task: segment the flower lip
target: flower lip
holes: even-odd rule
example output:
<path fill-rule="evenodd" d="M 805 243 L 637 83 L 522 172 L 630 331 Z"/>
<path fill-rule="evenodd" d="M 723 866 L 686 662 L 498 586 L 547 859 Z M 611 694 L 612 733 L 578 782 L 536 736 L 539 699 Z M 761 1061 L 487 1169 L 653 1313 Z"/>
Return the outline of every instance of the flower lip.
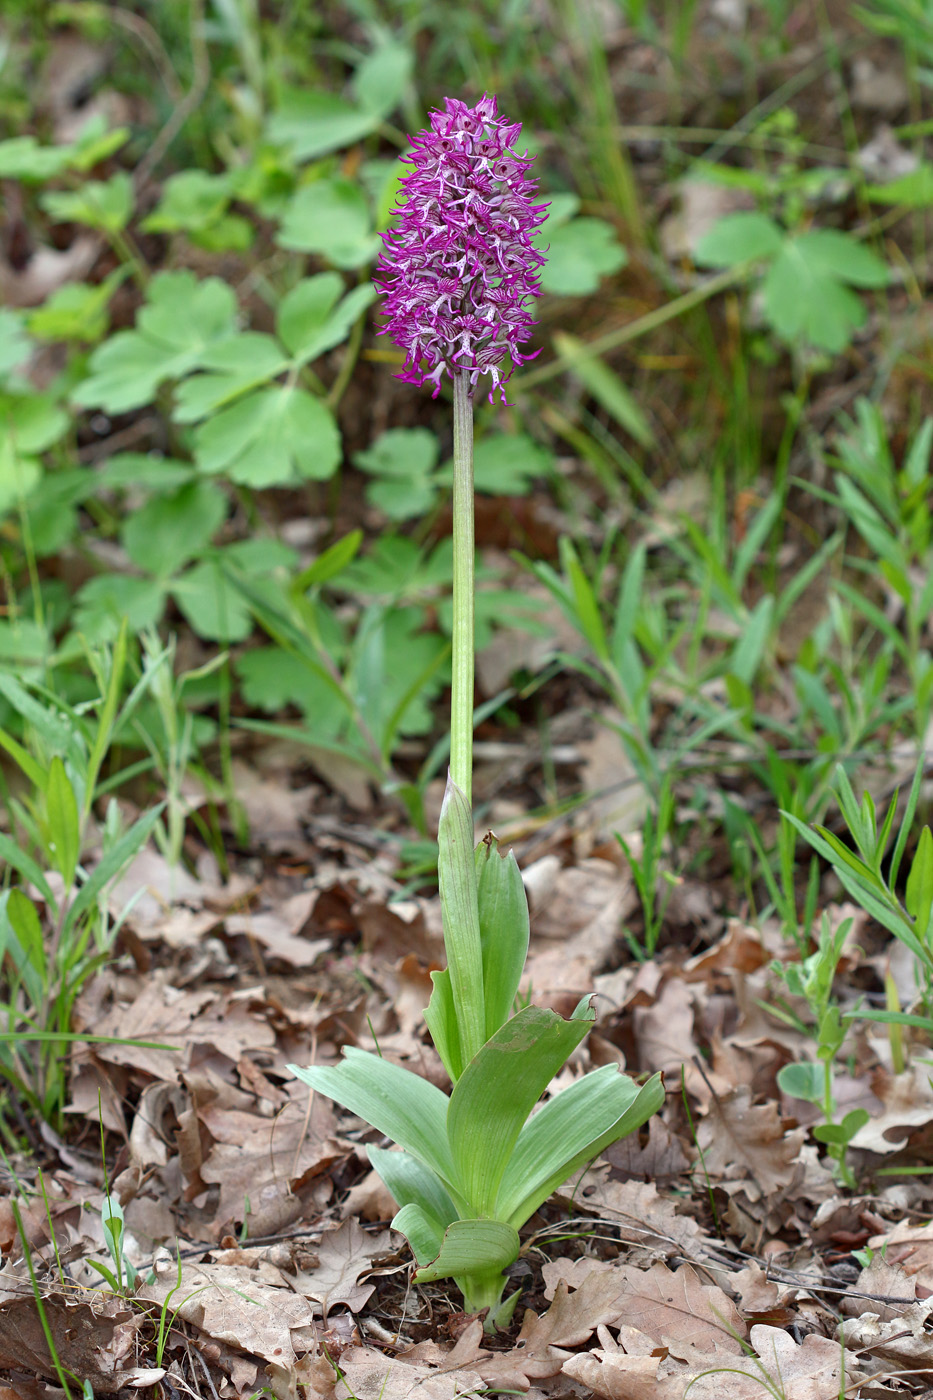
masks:
<path fill-rule="evenodd" d="M 400 379 L 411 384 L 431 383 L 436 398 L 444 374 L 468 374 L 471 391 L 484 373 L 492 379 L 491 402 L 517 366 L 534 357 L 520 351 L 535 322 L 526 307 L 540 294 L 538 273 L 546 258 L 531 242 L 535 230 L 544 222 L 547 203 L 532 204 L 536 183 L 528 174 L 533 159 L 512 150 L 522 128 L 498 116 L 496 98 L 485 95 L 472 109 L 459 99 L 445 98 L 445 111 L 432 111 L 428 128 L 411 140 L 412 150 L 401 159 L 415 168 L 402 181 L 407 199 L 397 208 L 398 223 L 384 235 L 375 284 L 384 297 L 385 333 L 407 354 Z"/>

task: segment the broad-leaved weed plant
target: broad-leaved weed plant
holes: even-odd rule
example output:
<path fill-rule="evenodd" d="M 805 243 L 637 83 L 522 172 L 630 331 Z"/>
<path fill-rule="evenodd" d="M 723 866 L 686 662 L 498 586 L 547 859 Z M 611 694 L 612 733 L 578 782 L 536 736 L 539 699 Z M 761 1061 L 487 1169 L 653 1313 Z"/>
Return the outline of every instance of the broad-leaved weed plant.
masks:
<path fill-rule="evenodd" d="M 503 858 L 491 832 L 474 849 L 471 804 L 474 642 L 473 396 L 480 378 L 491 377 L 490 400 L 525 357 L 519 348 L 533 324 L 527 305 L 538 293 L 542 255 L 530 242 L 545 208 L 534 203 L 529 159 L 513 150 L 521 128 L 498 117 L 496 99 L 486 96 L 474 108 L 451 98 L 413 143 L 406 194 L 396 227 L 385 236 L 377 284 L 385 296 L 386 332 L 407 353 L 401 379 L 439 391 L 445 374 L 452 380 L 454 405 L 452 690 L 450 770 L 439 825 L 439 880 L 448 967 L 437 973 L 425 1020 L 453 1087 L 449 1095 L 417 1075 L 359 1048 L 347 1047 L 337 1067 L 290 1067 L 301 1079 L 367 1120 L 402 1150 L 369 1147 L 370 1161 L 400 1206 L 392 1224 L 407 1236 L 417 1261 L 416 1281 L 453 1278 L 471 1312 L 486 1309 L 486 1330 L 509 1320 L 519 1293 L 503 1301 L 505 1270 L 519 1257 L 519 1228 L 565 1179 L 609 1144 L 641 1126 L 664 1102 L 659 1074 L 641 1088 L 611 1064 L 588 1074 L 532 1112 L 552 1079 L 585 1037 L 596 1016 L 587 996 L 569 1018 L 531 1004 L 512 1014 L 527 953 L 530 921 L 521 875 L 512 852 Z"/>

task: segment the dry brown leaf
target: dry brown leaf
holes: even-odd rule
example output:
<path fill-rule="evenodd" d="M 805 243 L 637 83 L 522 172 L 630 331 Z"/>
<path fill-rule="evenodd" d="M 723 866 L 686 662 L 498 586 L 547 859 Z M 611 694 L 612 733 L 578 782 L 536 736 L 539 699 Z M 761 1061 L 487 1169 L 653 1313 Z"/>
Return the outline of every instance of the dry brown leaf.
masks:
<path fill-rule="evenodd" d="M 335 1139 L 335 1112 L 331 1101 L 319 1097 L 314 1103 L 310 1121 L 307 1116 L 307 1088 L 295 1082 L 285 1086 L 292 1094 L 292 1101 L 271 1117 L 227 1107 L 219 1102 L 209 1103 L 198 1109 L 198 1117 L 216 1141 L 198 1167 L 203 1183 L 218 1183 L 220 1191 L 216 1217 L 217 1225 L 225 1228 L 247 1220 L 252 1235 L 275 1233 L 299 1217 L 306 1206 L 296 1190 L 346 1154 Z"/>
<path fill-rule="evenodd" d="M 645 1072 L 667 1071 L 678 1084 L 683 1071 L 688 1089 L 704 1104 L 711 1093 L 691 1062 L 700 1058 L 700 1049 L 694 1037 L 694 994 L 683 980 L 670 978 L 663 985 L 658 998 L 652 1006 L 635 1008 L 633 1015 L 634 1028 L 639 1054 L 639 1068 Z"/>
<path fill-rule="evenodd" d="M 485 1391 L 486 1385 L 479 1373 L 460 1369 L 447 1373 L 422 1364 L 409 1364 L 403 1359 L 388 1358 L 379 1351 L 366 1347 L 349 1349 L 341 1355 L 339 1363 L 341 1375 L 335 1382 L 330 1394 L 334 1400 L 410 1400 L 452 1400 L 458 1396 L 476 1394 Z"/>
<path fill-rule="evenodd" d="M 143 1319 L 121 1300 L 108 1292 L 43 1292 L 43 1309 L 60 1363 L 67 1371 L 91 1382 L 97 1394 L 115 1394 L 127 1384 L 127 1373 L 136 1368 L 135 1337 Z M 0 1282 L 0 1366 L 9 1369 L 27 1369 L 52 1381 L 57 1377 L 32 1289 L 28 1283 L 5 1270 Z"/>
<path fill-rule="evenodd" d="M 780 1395 L 782 1400 L 839 1400 L 840 1387 L 857 1383 L 861 1376 L 848 1358 L 842 1382 L 842 1349 L 839 1343 L 812 1333 L 799 1345 L 784 1330 L 758 1324 L 751 1329 L 750 1339 L 757 1355 L 724 1356 L 720 1353 L 693 1357 L 690 1367 L 683 1366 L 673 1356 L 661 1357 L 628 1354 L 615 1349 L 608 1336 L 602 1337 L 603 1347 L 565 1361 L 564 1373 L 610 1400 L 683 1400 L 689 1389 L 690 1400 L 760 1400 L 764 1394 Z"/>
<path fill-rule="evenodd" d="M 716 1285 L 704 1283 L 692 1265 L 684 1264 L 673 1273 L 665 1264 L 659 1263 L 644 1272 L 627 1265 L 620 1269 L 628 1285 L 617 1320 L 622 1320 L 669 1348 L 672 1354 L 682 1359 L 689 1359 L 694 1352 L 717 1350 L 741 1354 L 746 1327 L 732 1300 Z"/>
<path fill-rule="evenodd" d="M 928 1067 L 920 1061 L 916 1061 L 900 1075 L 891 1075 L 884 1070 L 879 1070 L 872 1077 L 872 1090 L 882 1104 L 882 1112 L 874 1114 L 852 1139 L 852 1147 L 888 1155 L 907 1146 L 911 1129 L 921 1127 L 933 1120 L 933 1091 Z"/>
<path fill-rule="evenodd" d="M 641 1183 L 671 1182 L 689 1170 L 694 1154 L 688 1151 L 685 1143 L 656 1115 L 649 1119 L 647 1140 L 643 1145 L 637 1134 L 632 1134 L 602 1151 L 602 1159 L 612 1167 L 613 1178 L 623 1179 L 632 1178 Z"/>
<path fill-rule="evenodd" d="M 872 1370 L 906 1369 L 933 1373 L 933 1334 L 930 1330 L 930 1318 L 933 1313 L 933 1297 L 900 1310 L 896 1316 L 883 1320 L 879 1313 L 879 1305 L 862 1301 L 861 1307 L 871 1309 L 844 1321 L 841 1328 L 846 1348 L 858 1352 L 860 1366 Z"/>
<path fill-rule="evenodd" d="M 304 1296 L 320 1304 L 325 1320 L 331 1307 L 343 1305 L 353 1312 L 359 1312 L 374 1292 L 375 1284 L 359 1282 L 361 1275 L 371 1269 L 374 1258 L 391 1252 L 392 1246 L 388 1230 L 373 1236 L 364 1231 L 356 1219 L 347 1219 L 337 1229 L 324 1232 L 318 1251 L 318 1266 L 313 1270 L 297 1270 L 293 1286 Z"/>
<path fill-rule="evenodd" d="M 743 1085 L 711 1101 L 709 1112 L 698 1128 L 697 1139 L 706 1170 L 712 1178 L 720 1180 L 726 1190 L 743 1189 L 750 1201 L 784 1192 L 799 1173 L 799 1153 L 806 1139 L 806 1129 L 786 1130 L 775 1102 L 752 1106 L 750 1088 Z"/>
<path fill-rule="evenodd" d="M 631 1245 L 643 1247 L 655 1256 L 679 1253 L 694 1258 L 700 1257 L 703 1234 L 699 1225 L 692 1215 L 678 1213 L 675 1199 L 660 1196 L 654 1182 L 622 1181 L 612 1180 L 609 1166 L 600 1164 L 586 1173 L 578 1184 L 573 1197 L 574 1208 L 612 1219 L 618 1230 L 620 1238 Z"/>
<path fill-rule="evenodd" d="M 176 1263 L 156 1264 L 154 1282 L 144 1284 L 137 1296 L 162 1307 L 171 1292 L 170 1309 L 178 1308 L 178 1316 L 210 1338 L 279 1367 L 293 1366 L 297 1360 L 291 1337 L 292 1330 L 304 1327 L 311 1321 L 312 1311 L 308 1301 L 285 1286 L 275 1286 L 259 1277 L 256 1271 L 241 1265 L 183 1263 L 180 1288 Z"/>

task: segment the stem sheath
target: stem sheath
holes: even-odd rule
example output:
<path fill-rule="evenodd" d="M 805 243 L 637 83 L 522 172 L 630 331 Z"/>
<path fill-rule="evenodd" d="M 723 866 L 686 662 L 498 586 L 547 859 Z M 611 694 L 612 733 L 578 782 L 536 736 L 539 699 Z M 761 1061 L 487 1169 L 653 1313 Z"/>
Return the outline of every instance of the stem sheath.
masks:
<path fill-rule="evenodd" d="M 468 804 L 472 804 L 472 751 L 474 683 L 474 557 L 473 404 L 468 376 L 459 371 L 453 375 L 454 422 L 453 443 L 453 587 L 451 741 L 450 770 L 452 779 L 465 795 Z"/>

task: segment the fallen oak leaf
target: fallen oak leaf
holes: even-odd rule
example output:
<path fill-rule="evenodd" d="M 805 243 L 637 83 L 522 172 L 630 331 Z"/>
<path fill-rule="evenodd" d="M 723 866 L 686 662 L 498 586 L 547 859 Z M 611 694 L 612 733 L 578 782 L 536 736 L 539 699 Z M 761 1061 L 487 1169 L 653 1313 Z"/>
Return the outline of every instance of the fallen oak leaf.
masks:
<path fill-rule="evenodd" d="M 58 1289 L 42 1295 L 43 1310 L 59 1362 L 65 1370 L 90 1381 L 97 1394 L 115 1394 L 127 1384 L 127 1376 L 135 1367 L 135 1335 L 143 1320 L 128 1307 L 123 1299 L 105 1292 L 67 1292 Z M 5 1369 L 28 1370 L 47 1380 L 56 1380 L 57 1374 L 32 1288 L 21 1279 L 6 1277 L 0 1295 L 0 1365 Z"/>
<path fill-rule="evenodd" d="M 319 1263 L 313 1271 L 298 1270 L 294 1283 L 295 1290 L 306 1298 L 320 1304 L 325 1320 L 331 1307 L 343 1305 L 353 1312 L 358 1312 L 365 1306 L 375 1289 L 375 1284 L 359 1282 L 361 1275 L 370 1269 L 374 1258 L 391 1252 L 392 1247 L 388 1230 L 372 1237 L 363 1230 L 358 1220 L 349 1218 L 337 1228 L 324 1232 L 318 1252 Z"/>
<path fill-rule="evenodd" d="M 806 1128 L 787 1131 L 774 1101 L 753 1107 L 751 1091 L 747 1085 L 741 1085 L 732 1091 L 713 1098 L 708 1113 L 699 1126 L 697 1140 L 706 1172 L 714 1179 L 719 1178 L 726 1191 L 743 1189 L 750 1200 L 778 1195 L 791 1186 L 799 1172 L 799 1155 L 807 1136 Z"/>

